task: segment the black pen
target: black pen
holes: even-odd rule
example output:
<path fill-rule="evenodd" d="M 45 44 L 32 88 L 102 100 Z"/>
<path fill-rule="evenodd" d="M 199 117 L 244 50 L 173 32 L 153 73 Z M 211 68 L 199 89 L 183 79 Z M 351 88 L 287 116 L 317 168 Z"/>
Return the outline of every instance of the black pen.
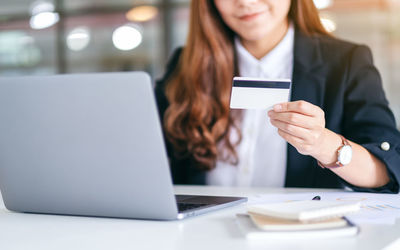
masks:
<path fill-rule="evenodd" d="M 317 195 L 318 196 L 313 197 L 312 200 L 321 200 L 321 197 Z"/>

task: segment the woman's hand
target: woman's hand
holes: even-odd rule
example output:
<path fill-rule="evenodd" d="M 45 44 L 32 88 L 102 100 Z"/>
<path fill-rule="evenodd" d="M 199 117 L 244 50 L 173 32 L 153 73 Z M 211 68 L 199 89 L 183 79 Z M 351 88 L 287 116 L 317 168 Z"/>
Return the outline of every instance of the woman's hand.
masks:
<path fill-rule="evenodd" d="M 330 164 L 336 162 L 337 158 L 336 153 L 341 144 L 341 138 L 336 134 L 325 128 L 325 122 L 324 111 L 319 107 L 305 101 L 296 101 L 294 102 L 290 102 L 278 104 L 274 106 L 273 110 L 269 111 L 268 113 L 272 125 L 278 128 L 279 135 L 294 147 L 295 147 L 300 154 L 312 156 L 324 164 Z"/>

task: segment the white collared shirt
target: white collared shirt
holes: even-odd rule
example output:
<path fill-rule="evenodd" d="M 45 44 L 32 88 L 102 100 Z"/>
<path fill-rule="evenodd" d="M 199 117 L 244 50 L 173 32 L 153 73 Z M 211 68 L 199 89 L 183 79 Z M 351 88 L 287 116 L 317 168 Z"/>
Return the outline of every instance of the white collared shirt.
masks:
<path fill-rule="evenodd" d="M 239 162 L 237 166 L 221 161 L 217 161 L 216 168 L 208 172 L 206 178 L 207 185 L 233 186 L 283 187 L 285 183 L 287 155 L 287 143 L 279 135 L 276 128 L 271 125 L 267 114 L 267 110 L 244 110 L 241 132 L 242 134 L 242 140 L 236 149 L 239 157 Z M 265 56 L 259 60 L 253 56 L 243 47 L 238 38 L 235 39 L 235 47 L 237 55 L 240 76 L 247 77 L 270 78 L 277 79 L 279 78 L 292 79 L 294 46 L 294 28 L 292 23 L 285 36 L 278 45 Z M 237 135 L 231 133 L 231 138 L 237 138 Z"/>

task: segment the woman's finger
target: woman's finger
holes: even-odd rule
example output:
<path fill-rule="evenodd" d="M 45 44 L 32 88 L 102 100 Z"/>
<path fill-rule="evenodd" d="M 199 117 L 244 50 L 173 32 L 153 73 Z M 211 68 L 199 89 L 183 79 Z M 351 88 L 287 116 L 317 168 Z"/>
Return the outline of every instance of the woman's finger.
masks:
<path fill-rule="evenodd" d="M 316 118 L 297 113 L 293 112 L 287 112 L 279 113 L 272 110 L 268 112 L 270 119 L 272 119 L 287 123 L 308 129 L 311 129 L 315 127 L 317 122 Z"/>
<path fill-rule="evenodd" d="M 306 141 L 309 136 L 310 132 L 311 134 L 310 130 L 291 124 L 277 120 L 273 119 L 270 120 L 270 121 L 272 125 L 285 132 L 293 136 L 297 137 Z"/>
<path fill-rule="evenodd" d="M 286 141 L 294 147 L 300 152 L 299 148 L 300 149 L 303 144 L 304 146 L 304 141 L 302 139 L 292 135 L 280 129 L 278 129 L 278 134 Z"/>
<path fill-rule="evenodd" d="M 275 105 L 273 109 L 276 112 L 294 112 L 314 117 L 319 117 L 324 116 L 324 113 L 321 108 L 310 103 L 305 101 L 295 101 L 293 102 L 288 102 Z"/>
<path fill-rule="evenodd" d="M 311 155 L 313 149 L 311 145 L 306 144 L 303 139 L 294 136 L 280 129 L 278 129 L 278 134 L 285 140 L 295 148 L 300 154 L 307 155 Z"/>

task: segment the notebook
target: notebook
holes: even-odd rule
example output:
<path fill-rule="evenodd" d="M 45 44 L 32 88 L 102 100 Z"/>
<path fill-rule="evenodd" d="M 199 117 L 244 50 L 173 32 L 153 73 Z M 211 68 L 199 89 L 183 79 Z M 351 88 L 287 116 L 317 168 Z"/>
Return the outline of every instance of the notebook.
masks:
<path fill-rule="evenodd" d="M 347 220 L 341 217 L 339 218 L 331 218 L 331 219 L 306 222 L 295 220 L 290 220 L 266 216 L 257 214 L 249 213 L 249 217 L 256 227 L 262 230 L 278 230 L 282 231 L 287 230 L 289 231 L 294 230 L 300 230 L 319 229 L 334 228 L 346 226 Z"/>
<path fill-rule="evenodd" d="M 360 203 L 358 202 L 325 201 L 311 200 L 307 200 L 305 201 L 300 201 L 286 202 L 270 204 L 254 205 L 248 206 L 248 212 L 267 216 L 285 219 L 302 221 L 323 220 L 330 218 L 334 218 L 341 217 L 347 214 L 359 211 L 360 209 Z"/>
<path fill-rule="evenodd" d="M 342 226 L 336 226 L 328 228 L 310 229 L 304 229 L 298 230 L 294 229 L 290 230 L 263 230 L 257 227 L 251 220 L 250 215 L 246 214 L 238 214 L 236 218 L 236 223 L 240 231 L 246 239 L 251 240 L 289 240 L 287 239 L 296 240 L 322 239 L 342 237 L 346 237 L 357 235 L 359 228 L 344 218 L 346 223 Z"/>

